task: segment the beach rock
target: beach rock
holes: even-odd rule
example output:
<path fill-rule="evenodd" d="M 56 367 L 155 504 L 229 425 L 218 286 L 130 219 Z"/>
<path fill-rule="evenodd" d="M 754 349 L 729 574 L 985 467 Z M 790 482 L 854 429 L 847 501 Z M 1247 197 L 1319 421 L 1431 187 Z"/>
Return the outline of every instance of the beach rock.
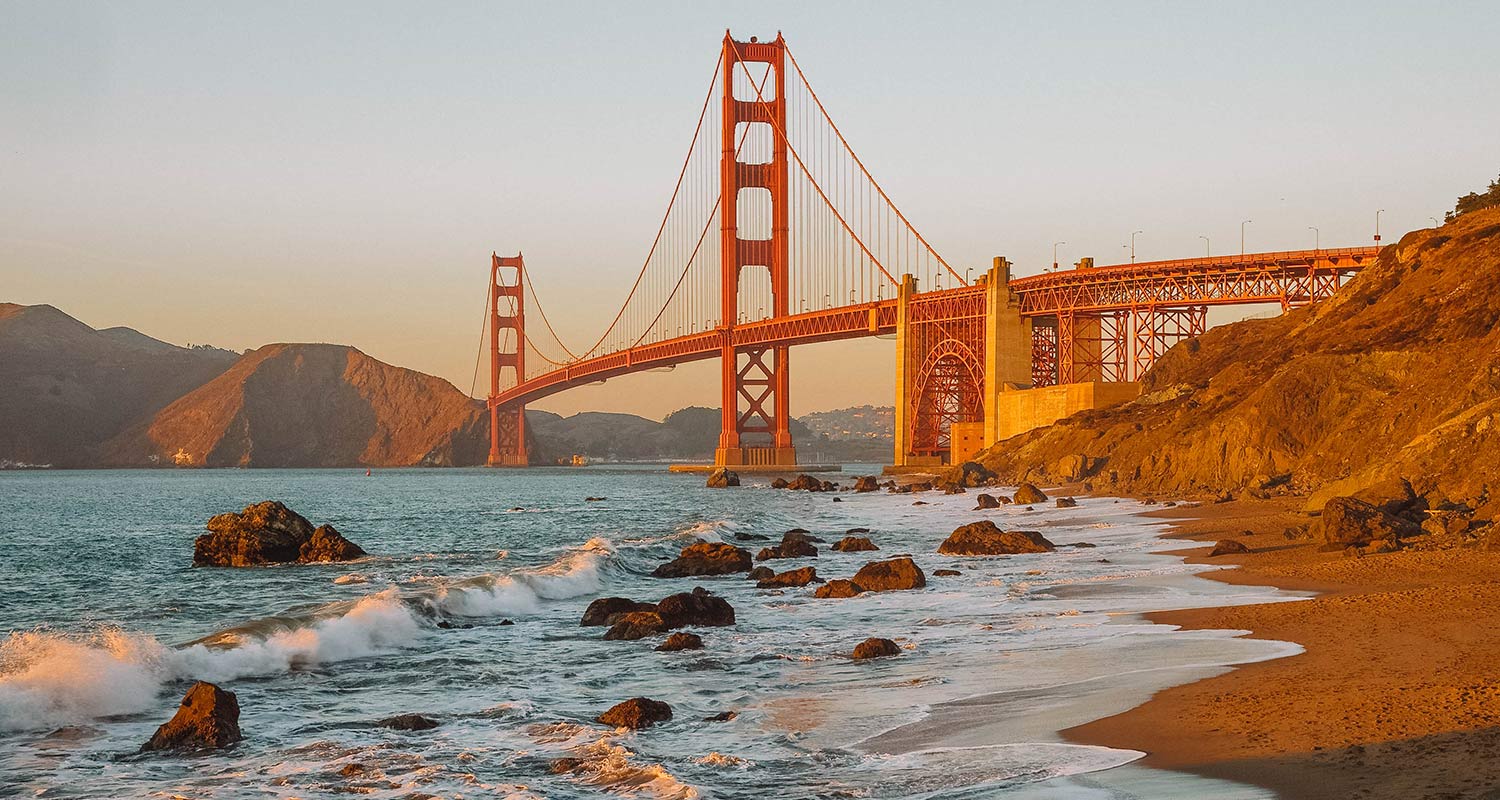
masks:
<path fill-rule="evenodd" d="M 860 594 L 863 590 L 851 580 L 843 579 L 834 579 L 819 587 L 814 593 L 814 598 L 828 599 L 849 598 Z"/>
<path fill-rule="evenodd" d="M 660 613 L 653 611 L 637 611 L 618 615 L 610 628 L 602 637 L 606 640 L 618 640 L 631 641 L 667 631 L 668 625 Z"/>
<path fill-rule="evenodd" d="M 789 486 L 789 482 L 783 478 L 777 477 L 770 484 L 772 489 L 787 489 Z"/>
<path fill-rule="evenodd" d="M 751 570 L 752 561 L 749 551 L 723 542 L 697 542 L 682 549 L 678 558 L 657 567 L 652 573 L 653 577 L 664 578 L 729 574 Z"/>
<path fill-rule="evenodd" d="M 1421 524 L 1421 530 L 1428 534 L 1454 536 L 1466 533 L 1470 527 L 1470 520 L 1468 516 L 1460 512 L 1454 511 L 1429 511 Z"/>
<path fill-rule="evenodd" d="M 877 476 L 861 476 L 856 480 L 853 490 L 857 493 L 861 493 L 874 492 L 879 490 L 880 486 Z"/>
<path fill-rule="evenodd" d="M 1214 557 L 1233 554 L 1238 554 L 1249 553 L 1250 549 L 1244 543 L 1234 540 L 1222 540 L 1217 542 L 1213 550 L 1209 553 L 1209 557 Z"/>
<path fill-rule="evenodd" d="M 783 542 L 789 537 L 802 541 L 814 543 L 824 543 L 825 539 L 812 535 L 807 529 L 799 528 L 794 528 L 783 533 Z"/>
<path fill-rule="evenodd" d="M 814 492 L 818 492 L 825 491 L 824 486 L 824 482 L 810 475 L 804 474 L 800 474 L 785 487 L 792 490 L 800 490 Z"/>
<path fill-rule="evenodd" d="M 815 568 L 810 566 L 805 566 L 800 568 L 779 573 L 758 582 L 757 586 L 762 589 L 777 588 L 800 587 L 819 580 L 816 575 Z"/>
<path fill-rule="evenodd" d="M 925 506 L 930 504 L 925 501 L 918 500 L 912 503 L 913 506 Z"/>
<path fill-rule="evenodd" d="M 1368 503 L 1393 516 L 1399 516 L 1414 510 L 1421 502 L 1410 483 L 1405 478 L 1392 478 L 1366 487 L 1350 495 L 1355 499 Z"/>
<path fill-rule="evenodd" d="M 955 482 L 940 483 L 937 488 L 941 489 L 944 493 L 949 495 L 966 493 L 966 489 L 961 485 Z"/>
<path fill-rule="evenodd" d="M 856 645 L 852 654 L 853 659 L 860 660 L 893 656 L 901 654 L 900 647 L 892 640 L 883 638 L 871 637 Z"/>
<path fill-rule="evenodd" d="M 691 592 L 675 594 L 661 600 L 657 605 L 657 613 L 667 628 L 677 628 L 689 626 L 726 626 L 735 624 L 735 611 L 728 602 L 708 592 L 701 587 L 697 587 Z"/>
<path fill-rule="evenodd" d="M 720 467 L 713 470 L 709 475 L 706 482 L 706 488 L 719 488 L 736 487 L 741 485 L 738 474 L 723 467 Z"/>
<path fill-rule="evenodd" d="M 730 710 L 702 718 L 706 722 L 720 722 L 731 721 L 737 718 L 737 712 Z"/>
<path fill-rule="evenodd" d="M 418 731 L 427 730 L 438 727 L 440 723 L 434 719 L 416 714 L 403 714 L 380 720 L 374 724 L 378 726 L 403 731 Z"/>
<path fill-rule="evenodd" d="M 772 568 L 765 566 L 757 566 L 750 571 L 746 576 L 748 580 L 759 581 L 772 577 L 775 573 Z"/>
<path fill-rule="evenodd" d="M 968 461 L 959 466 L 958 482 L 965 486 L 972 487 L 977 487 L 990 485 L 998 479 L 998 475 L 992 470 L 977 461 Z"/>
<path fill-rule="evenodd" d="M 977 504 L 974 510 L 981 510 L 998 508 L 1002 505 L 994 496 L 986 493 L 982 493 L 977 496 Z"/>
<path fill-rule="evenodd" d="M 1325 542 L 1330 546 L 1364 545 L 1374 540 L 1396 538 L 1416 534 L 1421 529 L 1412 522 L 1393 516 L 1375 505 L 1352 497 L 1334 497 L 1325 504 L 1319 519 Z"/>
<path fill-rule="evenodd" d="M 674 632 L 660 645 L 655 648 L 656 651 L 667 652 L 702 649 L 704 645 L 700 636 L 687 632 Z"/>
<path fill-rule="evenodd" d="M 1056 499 L 1055 504 L 1056 508 L 1070 508 L 1077 507 L 1077 501 L 1072 497 L 1063 497 Z"/>
<path fill-rule="evenodd" d="M 846 530 L 846 535 L 853 535 L 866 534 L 871 532 L 871 529 L 864 527 L 854 527 Z"/>
<path fill-rule="evenodd" d="M 1022 483 L 1017 489 L 1013 498 L 1014 503 L 1022 505 L 1030 505 L 1045 502 L 1048 498 L 1039 488 L 1030 483 Z"/>
<path fill-rule="evenodd" d="M 733 537 L 737 540 L 744 541 L 765 541 L 769 540 L 769 537 L 763 535 L 743 532 L 735 532 Z"/>
<path fill-rule="evenodd" d="M 917 589 L 925 586 L 925 575 L 910 557 L 904 557 L 883 561 L 871 562 L 862 567 L 851 580 L 863 591 L 884 591 Z"/>
<path fill-rule="evenodd" d="M 952 569 L 936 569 L 933 574 L 936 577 L 952 577 L 961 575 L 960 571 Z"/>
<path fill-rule="evenodd" d="M 619 728 L 627 728 L 637 730 L 672 719 L 672 709 L 667 703 L 642 697 L 636 697 L 613 706 L 598 717 L 597 722 Z"/>
<path fill-rule="evenodd" d="M 938 548 L 939 554 L 971 556 L 1006 555 L 1028 553 L 1052 552 L 1056 547 L 1038 532 L 1030 531 L 1003 531 L 988 519 L 958 527 Z"/>
<path fill-rule="evenodd" d="M 188 690 L 171 720 L 158 727 L 154 735 L 141 747 L 141 751 L 221 748 L 242 740 L 241 732 L 238 724 L 239 708 L 236 695 L 213 684 L 199 681 Z"/>
<path fill-rule="evenodd" d="M 875 551 L 879 549 L 871 540 L 865 537 L 853 536 L 847 536 L 832 545 L 833 550 L 841 552 L 852 552 Z"/>
<path fill-rule="evenodd" d="M 596 599 L 589 604 L 584 613 L 580 622 L 580 626 L 594 626 L 613 625 L 619 617 L 627 613 L 645 611 L 655 611 L 655 604 L 639 602 L 623 597 L 605 597 Z"/>
<path fill-rule="evenodd" d="M 1049 467 L 1047 471 L 1049 475 L 1060 481 L 1077 481 L 1089 475 L 1093 464 L 1090 458 L 1081 454 L 1075 454 L 1061 457 Z"/>
<path fill-rule="evenodd" d="M 240 512 L 220 514 L 211 518 L 206 526 L 210 533 L 198 537 L 194 544 L 193 566 L 239 567 L 280 563 L 308 563 L 351 560 L 366 555 L 365 551 L 339 534 L 331 525 L 316 527 L 278 501 L 267 501 L 248 506 Z"/>
<path fill-rule="evenodd" d="M 806 532 L 798 530 L 789 531 L 784 535 L 780 544 L 773 547 L 764 548 L 757 554 L 756 559 L 762 561 L 772 559 L 803 557 L 815 557 L 818 553 L 817 547 L 812 543 L 813 539 Z"/>

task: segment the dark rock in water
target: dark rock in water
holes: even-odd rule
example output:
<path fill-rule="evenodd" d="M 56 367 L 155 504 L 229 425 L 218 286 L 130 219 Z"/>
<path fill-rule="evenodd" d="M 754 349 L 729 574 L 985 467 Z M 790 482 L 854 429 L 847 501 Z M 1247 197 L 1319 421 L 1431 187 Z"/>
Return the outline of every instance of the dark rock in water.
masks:
<path fill-rule="evenodd" d="M 655 605 L 651 603 L 639 602 L 623 597 L 605 597 L 596 599 L 590 603 L 586 609 L 580 622 L 580 626 L 593 626 L 612 625 L 618 617 L 627 613 L 643 611 L 655 611 Z"/>
<path fill-rule="evenodd" d="M 1063 497 L 1056 499 L 1055 504 L 1057 508 L 1068 508 L 1077 507 L 1077 501 L 1072 497 Z"/>
<path fill-rule="evenodd" d="M 982 493 L 977 496 L 977 504 L 974 510 L 981 510 L 998 508 L 1002 505 L 993 495 Z"/>
<path fill-rule="evenodd" d="M 655 634 L 664 632 L 669 628 L 661 615 L 654 611 L 637 611 L 619 615 L 608 631 L 602 636 L 606 640 L 637 640 Z"/>
<path fill-rule="evenodd" d="M 939 554 L 970 556 L 1004 555 L 1028 553 L 1052 552 L 1056 547 L 1038 532 L 1030 531 L 1003 531 L 988 519 L 959 527 L 938 548 Z"/>
<path fill-rule="evenodd" d="M 596 720 L 602 724 L 638 730 L 672 719 L 672 709 L 667 703 L 642 697 L 636 697 L 618 704 L 601 714 Z"/>
<path fill-rule="evenodd" d="M 677 628 L 689 626 L 726 626 L 735 624 L 735 611 L 729 603 L 721 598 L 713 595 L 702 588 L 698 587 L 691 592 L 675 594 L 661 600 L 657 605 L 657 613 L 668 628 Z"/>
<path fill-rule="evenodd" d="M 794 528 L 783 533 L 783 542 L 789 538 L 815 543 L 824 543 L 825 539 L 812 535 L 807 529 L 799 528 Z"/>
<path fill-rule="evenodd" d="M 736 532 L 734 535 L 735 539 L 742 541 L 765 541 L 769 540 L 769 537 L 758 534 Z"/>
<path fill-rule="evenodd" d="M 883 638 L 871 637 L 862 642 L 855 647 L 852 655 L 853 659 L 860 660 L 900 655 L 900 647 L 892 640 Z"/>
<path fill-rule="evenodd" d="M 1250 549 L 1244 543 L 1234 540 L 1223 540 L 1216 543 L 1215 548 L 1208 554 L 1211 558 L 1224 555 L 1249 553 Z"/>
<path fill-rule="evenodd" d="M 785 533 L 779 545 L 762 549 L 755 559 L 762 561 L 772 559 L 800 557 L 815 557 L 818 553 L 817 547 L 813 544 L 814 538 L 810 536 L 804 531 L 798 529 Z"/>
<path fill-rule="evenodd" d="M 815 492 L 819 492 L 824 491 L 823 486 L 823 481 L 810 475 L 804 474 L 800 474 L 784 487 L 793 490 L 801 490 Z"/>
<path fill-rule="evenodd" d="M 686 632 L 675 632 L 670 635 L 665 642 L 655 648 L 656 651 L 669 652 L 685 650 L 696 650 L 704 647 L 701 637 L 695 634 Z"/>
<path fill-rule="evenodd" d="M 875 551 L 880 549 L 869 539 L 864 537 L 847 536 L 837 542 L 832 547 L 833 550 L 841 552 L 852 552 Z"/>
<path fill-rule="evenodd" d="M 958 480 L 963 486 L 976 487 L 989 485 L 998 479 L 998 474 L 978 462 L 972 461 L 966 461 L 960 467 L 960 474 Z"/>
<path fill-rule="evenodd" d="M 597 496 L 590 496 L 585 498 L 585 502 L 601 502 L 607 500 L 607 497 Z"/>
<path fill-rule="evenodd" d="M 1088 548 L 1094 548 L 1098 546 L 1094 543 L 1083 541 L 1085 542 L 1079 542 L 1067 544 L 1057 545 L 1059 547 Z"/>
<path fill-rule="evenodd" d="M 864 527 L 855 527 L 847 530 L 845 534 L 850 535 L 866 534 L 871 532 L 871 529 Z"/>
<path fill-rule="evenodd" d="M 779 573 L 758 582 L 758 588 L 777 588 L 800 587 L 819 580 L 813 567 L 808 566 Z"/>
<path fill-rule="evenodd" d="M 1045 502 L 1048 498 L 1039 488 L 1030 483 L 1022 483 L 1018 488 L 1013 499 L 1014 503 L 1024 505 L 1028 505 Z"/>
<path fill-rule="evenodd" d="M 720 467 L 713 470 L 709 475 L 706 482 L 707 488 L 719 488 L 736 487 L 741 485 L 738 474 L 723 467 Z"/>
<path fill-rule="evenodd" d="M 703 721 L 710 722 L 717 722 L 730 721 L 737 718 L 737 712 L 733 711 L 726 711 L 703 718 Z"/>
<path fill-rule="evenodd" d="M 834 497 L 833 499 L 832 497 L 832 502 L 842 502 L 842 499 L 838 497 Z"/>
<path fill-rule="evenodd" d="M 752 565 L 751 555 L 747 550 L 722 542 L 697 542 L 682 549 L 678 558 L 657 567 L 652 573 L 653 577 L 664 578 L 730 574 L 749 570 Z"/>
<path fill-rule="evenodd" d="M 879 490 L 880 486 L 877 476 L 860 476 L 855 482 L 853 490 L 857 493 L 861 493 L 874 492 Z"/>
<path fill-rule="evenodd" d="M 936 569 L 933 574 L 936 577 L 952 577 L 961 575 L 960 571 L 952 569 Z"/>
<path fill-rule="evenodd" d="M 524 508 L 519 506 L 515 506 L 508 509 L 509 512 L 517 512 L 524 511 Z"/>
<path fill-rule="evenodd" d="M 957 483 L 950 482 L 939 484 L 938 488 L 942 489 L 944 493 L 949 495 L 966 493 L 966 489 L 961 485 Z"/>
<path fill-rule="evenodd" d="M 922 506 L 929 505 L 929 503 L 921 500 L 917 500 L 912 503 L 913 506 Z"/>
<path fill-rule="evenodd" d="M 242 512 L 220 514 L 211 518 L 205 527 L 211 532 L 195 539 L 193 561 L 194 566 L 214 566 L 237 567 L 279 563 L 307 563 L 351 560 L 366 555 L 365 551 L 345 538 L 329 524 L 315 528 L 307 520 L 275 500 L 247 506 Z"/>
<path fill-rule="evenodd" d="M 441 620 L 436 623 L 436 627 L 443 629 L 471 629 L 475 626 L 471 624 L 463 623 L 454 623 L 448 620 Z M 503 621 L 501 624 L 505 624 Z"/>
<path fill-rule="evenodd" d="M 141 751 L 221 748 L 242 740 L 241 732 L 238 724 L 239 708 L 236 695 L 213 684 L 201 681 L 194 684 L 185 695 L 172 719 L 160 726 L 150 740 L 142 746 Z"/>
<path fill-rule="evenodd" d="M 925 575 L 910 557 L 868 563 L 857 572 L 852 580 L 863 591 L 884 591 L 917 589 L 925 586 Z"/>
<path fill-rule="evenodd" d="M 554 759 L 549 762 L 549 772 L 553 774 L 567 774 L 578 770 L 585 763 L 583 759 L 574 757 L 562 757 Z"/>
<path fill-rule="evenodd" d="M 771 487 L 775 489 L 785 489 L 789 488 L 789 482 L 783 478 L 777 477 L 771 483 Z"/>
<path fill-rule="evenodd" d="M 514 621 L 510 619 L 506 618 L 501 620 L 498 624 L 501 626 L 511 626 L 515 625 Z"/>
<path fill-rule="evenodd" d="M 767 579 L 775 574 L 774 570 L 766 566 L 757 566 L 750 571 L 747 575 L 748 580 L 758 581 Z"/>
<path fill-rule="evenodd" d="M 834 599 L 849 598 L 860 594 L 863 590 L 851 580 L 843 579 L 834 579 L 819 587 L 814 594 L 814 598 Z"/>
<path fill-rule="evenodd" d="M 375 725 L 402 731 L 417 731 L 428 730 L 439 726 L 439 722 L 431 718 L 416 714 L 405 714 L 395 716 L 378 721 Z"/>

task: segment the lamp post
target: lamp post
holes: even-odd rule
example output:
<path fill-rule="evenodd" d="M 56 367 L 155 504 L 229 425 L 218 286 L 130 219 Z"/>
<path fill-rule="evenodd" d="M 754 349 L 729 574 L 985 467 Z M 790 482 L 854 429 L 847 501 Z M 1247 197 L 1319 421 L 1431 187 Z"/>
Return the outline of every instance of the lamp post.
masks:
<path fill-rule="evenodd" d="M 1308 229 L 1313 231 L 1315 234 L 1315 251 L 1320 250 L 1320 233 L 1319 229 L 1315 226 L 1308 226 Z"/>
<path fill-rule="evenodd" d="M 1138 230 L 1132 232 L 1131 237 L 1130 249 L 1131 253 L 1131 264 L 1135 263 L 1136 259 L 1135 248 L 1135 236 L 1144 232 L 1139 230 Z"/>
<path fill-rule="evenodd" d="M 1245 256 L 1245 226 L 1254 220 L 1243 220 L 1240 225 L 1241 231 L 1241 256 Z"/>
<path fill-rule="evenodd" d="M 1210 238 L 1205 235 L 1200 235 L 1197 237 L 1205 241 L 1205 258 L 1211 257 L 1211 245 Z"/>
<path fill-rule="evenodd" d="M 1376 211 L 1375 220 L 1375 227 L 1374 242 L 1376 247 L 1379 247 L 1381 239 L 1380 232 L 1380 216 L 1384 209 L 1381 209 Z"/>
<path fill-rule="evenodd" d="M 1058 247 L 1067 243 L 1065 241 L 1053 242 L 1054 258 L 1052 266 L 1054 271 L 1058 269 L 1059 265 L 1058 254 Z"/>
<path fill-rule="evenodd" d="M 1429 216 L 1429 219 L 1432 220 L 1434 227 L 1439 227 L 1440 223 L 1436 217 Z"/>

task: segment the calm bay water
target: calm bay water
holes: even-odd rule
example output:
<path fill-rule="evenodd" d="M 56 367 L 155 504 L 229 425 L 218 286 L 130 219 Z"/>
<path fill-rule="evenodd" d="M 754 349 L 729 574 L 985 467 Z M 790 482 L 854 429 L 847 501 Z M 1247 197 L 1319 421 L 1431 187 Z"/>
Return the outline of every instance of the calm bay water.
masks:
<path fill-rule="evenodd" d="M 52 797 L 595 797 L 617 795 L 672 798 L 1263 797 L 1253 790 L 1125 766 L 1137 753 L 1063 743 L 1056 730 L 1128 708 L 1158 688 L 1292 651 L 1290 645 L 1236 639 L 1228 632 L 1183 633 L 1143 622 L 1125 612 L 1286 598 L 1285 594 L 1194 579 L 1196 568 L 1151 552 L 1164 546 L 1135 502 L 1085 497 L 1078 508 L 973 512 L 974 495 L 807 494 L 771 490 L 755 478 L 738 490 L 706 490 L 700 476 L 668 474 L 658 467 L 525 470 L 319 470 L 0 473 L 0 795 Z M 812 562 L 822 577 L 848 577 L 866 561 L 910 552 L 929 575 L 928 589 L 816 601 L 810 590 L 760 591 L 741 576 L 659 581 L 647 573 L 695 537 L 735 542 L 736 532 L 771 536 L 801 526 L 831 542 L 853 527 L 868 527 L 880 553 L 821 552 L 817 559 L 769 562 L 780 569 Z M 208 516 L 277 498 L 317 524 L 330 523 L 373 555 L 353 563 L 229 570 L 191 568 L 192 543 Z M 654 640 L 609 643 L 576 622 L 590 599 L 609 594 L 651 600 L 698 585 L 725 597 L 737 608 L 737 626 L 699 630 L 707 646 L 698 652 L 654 653 Z M 245 741 L 224 753 L 196 756 L 134 755 L 194 679 L 211 680 L 239 694 Z M 954 526 L 986 516 L 1005 527 L 1042 530 L 1054 542 L 1098 545 L 1013 558 L 959 559 L 935 554 Z M 674 721 L 633 735 L 605 729 L 591 719 L 633 695 L 666 700 Z M 868 635 L 894 638 L 906 649 L 898 658 L 852 663 L 846 654 Z M 436 730 L 405 734 L 372 725 L 378 719 L 410 711 L 441 719 Z M 582 758 L 582 769 L 556 776 L 547 767 L 557 757 Z M 738 712 L 731 722 L 702 721 L 725 710 Z M 957 578 L 932 578 L 944 566 L 963 570 Z"/>

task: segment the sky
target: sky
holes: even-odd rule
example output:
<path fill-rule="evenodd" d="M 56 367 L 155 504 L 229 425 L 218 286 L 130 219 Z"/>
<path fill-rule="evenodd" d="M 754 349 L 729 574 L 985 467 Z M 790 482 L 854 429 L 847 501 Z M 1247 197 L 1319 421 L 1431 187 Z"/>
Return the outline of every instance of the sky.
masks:
<path fill-rule="evenodd" d="M 52 304 L 96 327 L 127 325 L 159 338 L 242 350 L 281 340 L 349 343 L 384 361 L 443 376 L 466 392 L 474 383 L 490 251 L 522 252 L 552 322 L 569 342 L 590 343 L 609 322 L 641 264 L 677 176 L 726 27 L 741 39 L 782 33 L 833 117 L 874 176 L 949 263 L 978 270 L 1005 254 L 1023 276 L 1050 266 L 1054 241 L 1065 264 L 1084 256 L 1119 264 L 1133 230 L 1140 261 L 1179 257 L 1236 251 L 1243 219 L 1250 251 L 1306 248 L 1344 246 L 1370 244 L 1378 208 L 1386 242 L 1442 216 L 1454 200 L 1500 174 L 1500 14 L 1491 3 L 723 3 L 19 2 L 0 0 L 0 301 Z M 874 339 L 803 347 L 792 352 L 792 412 L 892 402 L 894 343 Z M 564 413 L 603 409 L 659 417 L 686 404 L 718 405 L 718 364 L 712 360 L 557 394 L 533 406 Z"/>

